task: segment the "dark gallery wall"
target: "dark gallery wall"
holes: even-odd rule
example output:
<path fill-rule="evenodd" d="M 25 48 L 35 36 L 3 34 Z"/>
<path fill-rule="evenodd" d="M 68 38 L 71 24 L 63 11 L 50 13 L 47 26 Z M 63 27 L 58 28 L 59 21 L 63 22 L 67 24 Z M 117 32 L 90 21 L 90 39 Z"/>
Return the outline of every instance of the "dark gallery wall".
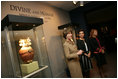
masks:
<path fill-rule="evenodd" d="M 88 37 L 89 35 L 90 30 L 93 28 L 98 29 L 99 35 L 103 40 L 105 46 L 108 51 L 111 51 L 114 47 L 115 52 L 116 50 L 116 46 L 115 39 L 117 36 L 117 1 L 92 1 L 86 4 L 82 7 L 77 7 L 79 8 L 74 9 L 69 12 L 72 24 L 73 23 L 75 23 L 79 25 L 77 29 L 74 30 L 78 31 L 79 29 L 83 29 L 85 30 L 85 34 L 86 36 L 84 37 Z"/>
<path fill-rule="evenodd" d="M 117 1 L 92 1 L 86 4 L 82 7 L 77 7 L 79 8 L 74 9 L 69 12 L 72 24 L 73 23 L 77 23 L 79 24 L 79 28 L 81 28 L 85 30 L 88 37 L 89 33 L 88 35 L 89 29 L 93 26 L 89 27 L 88 26 L 90 25 L 99 23 L 103 23 L 103 24 L 109 21 L 109 22 L 113 20 L 116 20 L 117 16 Z"/>

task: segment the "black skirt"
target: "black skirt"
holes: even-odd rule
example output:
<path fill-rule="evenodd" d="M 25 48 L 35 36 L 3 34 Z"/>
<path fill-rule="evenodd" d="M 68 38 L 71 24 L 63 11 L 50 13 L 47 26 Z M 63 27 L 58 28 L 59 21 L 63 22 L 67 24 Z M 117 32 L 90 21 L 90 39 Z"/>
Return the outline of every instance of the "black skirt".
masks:
<path fill-rule="evenodd" d="M 91 61 L 91 59 L 86 56 L 83 54 L 79 56 L 80 58 L 80 63 L 82 70 L 82 72 L 86 72 L 93 68 Z"/>
<path fill-rule="evenodd" d="M 105 54 L 99 53 L 96 54 L 94 54 L 95 58 L 97 62 L 97 66 L 99 67 L 107 63 L 106 62 Z"/>

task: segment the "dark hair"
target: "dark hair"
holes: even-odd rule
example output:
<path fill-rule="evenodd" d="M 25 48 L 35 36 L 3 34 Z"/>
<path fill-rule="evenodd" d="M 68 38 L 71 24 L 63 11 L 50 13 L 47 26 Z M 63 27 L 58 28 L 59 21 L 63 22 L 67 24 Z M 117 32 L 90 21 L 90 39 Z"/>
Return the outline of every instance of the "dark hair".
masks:
<path fill-rule="evenodd" d="M 67 33 L 63 33 L 63 36 L 66 40 Z"/>
<path fill-rule="evenodd" d="M 63 37 L 66 39 L 67 34 L 70 32 L 72 33 L 71 29 L 70 31 L 66 32 L 63 32 Z"/>
<path fill-rule="evenodd" d="M 78 33 L 82 31 L 84 32 L 83 28 L 82 30 L 81 28 Z"/>

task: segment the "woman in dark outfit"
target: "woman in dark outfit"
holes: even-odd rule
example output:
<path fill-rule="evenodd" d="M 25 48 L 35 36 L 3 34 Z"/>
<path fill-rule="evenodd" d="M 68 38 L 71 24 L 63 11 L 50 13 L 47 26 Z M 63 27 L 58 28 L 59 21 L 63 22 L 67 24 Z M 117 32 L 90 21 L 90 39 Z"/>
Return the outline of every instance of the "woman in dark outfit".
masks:
<path fill-rule="evenodd" d="M 84 77 L 89 77 L 90 69 L 92 69 L 92 65 L 90 57 L 91 56 L 91 52 L 89 50 L 89 43 L 87 39 L 84 39 L 84 32 L 85 31 L 81 30 L 79 32 L 79 39 L 77 41 L 78 50 L 82 50 L 83 52 L 83 54 L 79 56 L 80 58 L 80 63 L 82 70 L 82 72 Z"/>
<path fill-rule="evenodd" d="M 103 50 L 105 49 L 102 44 L 104 44 L 99 40 L 101 39 L 97 37 L 98 35 L 98 33 L 96 29 L 92 29 L 90 33 L 90 42 L 89 40 L 91 48 L 91 53 L 92 51 L 93 57 L 94 55 L 97 63 L 98 69 L 99 67 L 99 72 L 102 78 L 103 77 L 104 77 L 102 70 L 103 70 L 102 66 L 107 63 L 106 62 L 104 55 L 105 51 Z"/>

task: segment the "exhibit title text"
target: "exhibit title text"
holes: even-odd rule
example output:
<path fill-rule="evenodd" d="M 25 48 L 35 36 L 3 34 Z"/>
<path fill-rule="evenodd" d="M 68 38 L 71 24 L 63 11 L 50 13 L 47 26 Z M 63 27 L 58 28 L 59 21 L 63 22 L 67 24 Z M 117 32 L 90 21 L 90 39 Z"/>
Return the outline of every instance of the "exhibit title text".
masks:
<path fill-rule="evenodd" d="M 15 11 L 23 12 L 24 13 L 31 14 L 40 15 L 53 17 L 53 14 L 52 13 L 48 13 L 45 11 L 40 11 L 42 10 L 38 11 L 35 11 L 29 8 L 27 8 L 19 6 L 14 5 L 10 5 L 10 10 Z"/>

